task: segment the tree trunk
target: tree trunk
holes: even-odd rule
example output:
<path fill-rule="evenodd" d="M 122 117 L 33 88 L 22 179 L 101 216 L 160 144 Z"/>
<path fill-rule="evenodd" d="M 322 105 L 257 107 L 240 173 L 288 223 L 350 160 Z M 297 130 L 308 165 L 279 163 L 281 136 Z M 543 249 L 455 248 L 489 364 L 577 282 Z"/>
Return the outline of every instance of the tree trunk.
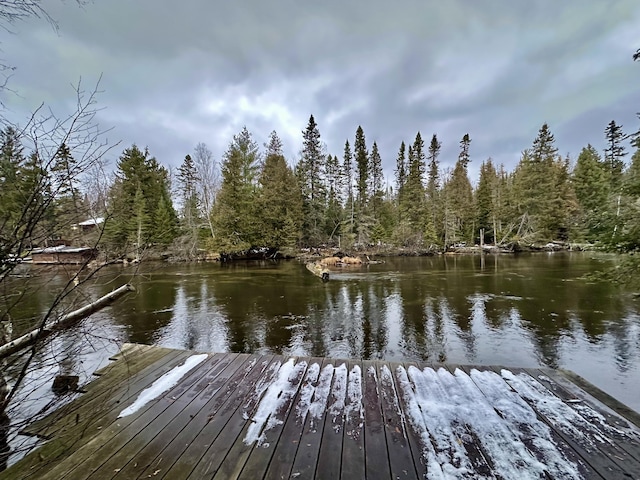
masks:
<path fill-rule="evenodd" d="M 82 319 L 103 308 L 124 294 L 130 291 L 135 291 L 135 289 L 131 284 L 126 284 L 93 302 L 79 309 L 62 316 L 61 318 L 44 325 L 42 328 L 36 329 L 14 340 L 0 346 L 0 359 L 17 352 L 24 348 L 49 335 L 55 331 L 69 326 L 73 323 Z"/>

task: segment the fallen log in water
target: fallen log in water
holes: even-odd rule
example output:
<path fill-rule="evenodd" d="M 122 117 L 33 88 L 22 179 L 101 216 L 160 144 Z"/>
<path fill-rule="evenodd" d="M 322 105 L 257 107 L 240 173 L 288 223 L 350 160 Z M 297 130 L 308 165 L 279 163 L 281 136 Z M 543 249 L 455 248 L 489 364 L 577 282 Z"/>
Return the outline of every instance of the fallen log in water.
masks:
<path fill-rule="evenodd" d="M 135 291 L 135 288 L 129 284 L 125 284 L 100 298 L 94 302 L 62 316 L 57 320 L 49 322 L 41 328 L 36 329 L 1 346 L 0 347 L 0 359 L 19 351 L 24 348 L 49 335 L 55 331 L 68 326 L 75 322 L 84 318 L 108 305 L 111 302 L 130 291 Z"/>
<path fill-rule="evenodd" d="M 319 277 L 325 282 L 329 280 L 329 274 L 330 270 L 322 265 L 317 263 L 310 262 L 306 264 L 306 267 L 310 272 Z"/>

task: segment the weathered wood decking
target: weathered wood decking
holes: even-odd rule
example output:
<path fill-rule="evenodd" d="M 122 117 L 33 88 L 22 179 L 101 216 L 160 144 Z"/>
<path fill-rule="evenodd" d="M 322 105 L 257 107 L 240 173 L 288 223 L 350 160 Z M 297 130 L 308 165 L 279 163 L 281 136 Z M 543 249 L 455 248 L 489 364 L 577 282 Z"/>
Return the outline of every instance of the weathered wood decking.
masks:
<path fill-rule="evenodd" d="M 47 443 L 2 474 L 0 479 L 220 478 L 281 479 L 514 478 L 640 479 L 640 416 L 578 378 L 560 371 L 418 364 L 238 354 L 213 354 L 197 357 L 191 352 L 127 344 L 113 363 L 104 368 L 78 399 L 30 427 L 28 432 L 50 438 Z M 175 375 L 199 361 L 168 390 L 145 402 L 136 402 L 151 386 L 170 388 L 168 375 Z M 135 403 L 140 409 L 126 415 Z"/>

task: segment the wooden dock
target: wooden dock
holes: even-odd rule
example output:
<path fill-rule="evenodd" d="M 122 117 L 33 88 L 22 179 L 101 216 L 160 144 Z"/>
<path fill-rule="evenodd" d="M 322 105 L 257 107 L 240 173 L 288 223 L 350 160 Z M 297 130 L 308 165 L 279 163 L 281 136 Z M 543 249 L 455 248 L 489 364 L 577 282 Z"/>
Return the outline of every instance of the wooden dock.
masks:
<path fill-rule="evenodd" d="M 290 357 L 225 353 L 201 355 L 191 352 L 128 344 L 76 400 L 29 427 L 27 433 L 42 436 L 50 440 L 0 475 L 0 479 L 172 479 L 340 479 L 494 478 L 499 479 L 640 479 L 640 416 L 571 373 L 552 370 L 500 368 Z"/>

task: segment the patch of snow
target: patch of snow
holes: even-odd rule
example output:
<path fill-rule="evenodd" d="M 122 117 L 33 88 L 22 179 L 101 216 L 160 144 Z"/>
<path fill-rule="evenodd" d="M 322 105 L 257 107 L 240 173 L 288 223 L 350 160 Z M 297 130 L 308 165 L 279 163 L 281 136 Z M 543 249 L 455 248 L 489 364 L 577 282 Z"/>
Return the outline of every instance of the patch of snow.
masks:
<path fill-rule="evenodd" d="M 352 438 L 357 439 L 361 433 L 364 421 L 364 407 L 362 401 L 363 396 L 362 389 L 362 377 L 361 368 L 356 364 L 349 373 L 347 389 L 347 403 L 344 411 L 345 423 L 349 428 L 345 433 Z"/>
<path fill-rule="evenodd" d="M 259 378 L 256 382 L 253 393 L 248 396 L 243 407 L 245 412 L 252 409 L 259 401 L 266 389 L 270 386 L 282 365 L 281 362 L 277 361 L 269 364 L 264 373 Z M 269 362 L 262 362 L 262 368 L 266 367 L 265 363 Z"/>
<path fill-rule="evenodd" d="M 313 363 L 308 368 L 302 385 L 300 389 L 299 401 L 296 407 L 296 416 L 303 421 L 308 413 L 313 395 L 314 395 L 320 372 L 320 365 L 317 363 Z"/>
<path fill-rule="evenodd" d="M 480 389 L 494 409 L 498 412 L 511 431 L 517 432 L 521 439 L 527 439 L 537 455 L 543 462 L 552 478 L 572 480 L 581 477 L 574 463 L 564 457 L 553 438 L 550 428 L 543 422 L 539 421 L 535 412 L 520 396 L 516 394 L 502 378 L 493 372 L 471 369 L 471 379 Z"/>
<path fill-rule="evenodd" d="M 206 359 L 208 357 L 207 353 L 189 356 L 182 365 L 174 368 L 163 375 L 140 393 L 133 404 L 121 411 L 117 418 L 121 418 L 133 414 L 158 397 L 171 389 L 190 371 Z"/>
<path fill-rule="evenodd" d="M 428 479 L 451 478 L 493 478 L 494 474 L 501 478 L 536 479 L 550 477 L 564 479 L 581 478 L 577 466 L 566 458 L 553 442 L 548 426 L 539 420 L 531 407 L 511 391 L 508 386 L 497 373 L 472 371 L 472 378 L 458 368 L 453 374 L 442 368 L 436 371 L 430 368 L 421 369 L 411 366 L 406 370 L 402 367 L 396 368 L 399 390 L 402 394 L 409 423 L 421 443 Z M 538 458 L 529 449 L 534 448 Z"/>
<path fill-rule="evenodd" d="M 440 480 L 446 478 L 443 465 L 449 462 L 439 460 L 432 443 L 430 434 L 421 410 L 420 401 L 408 377 L 407 372 L 404 367 L 400 366 L 396 369 L 396 373 L 398 380 L 398 386 L 405 404 L 405 411 L 408 418 L 408 422 L 411 427 L 420 440 L 423 449 L 422 454 L 427 466 L 427 478 Z M 387 376 L 388 369 L 384 366 L 381 372 L 381 379 Z"/>
<path fill-rule="evenodd" d="M 501 375 L 513 389 L 517 391 L 522 397 L 534 405 L 536 409 L 553 422 L 554 426 L 574 439 L 589 452 L 595 449 L 598 443 L 611 443 L 604 433 L 594 425 L 587 421 L 572 408 L 557 397 L 529 375 L 522 373 L 516 375 L 507 370 L 503 369 Z"/>
<path fill-rule="evenodd" d="M 333 428 L 335 433 L 339 433 L 341 426 L 341 422 L 337 423 L 344 413 L 348 379 L 348 370 L 345 363 L 343 363 L 339 366 L 334 368 L 334 379 L 331 391 L 331 396 L 333 401 L 329 407 L 328 412 L 332 417 Z"/>
<path fill-rule="evenodd" d="M 325 411 L 331 387 L 331 383 L 334 371 L 333 365 L 329 364 L 322 369 L 314 394 L 313 400 L 309 406 L 310 424 L 311 431 L 316 432 L 317 424 L 322 417 Z"/>
<path fill-rule="evenodd" d="M 303 361 L 295 364 L 294 359 L 290 359 L 278 369 L 278 373 L 276 377 L 269 385 L 261 399 L 255 414 L 253 416 L 245 437 L 242 441 L 247 445 L 251 445 L 256 442 L 258 446 L 263 446 L 268 447 L 268 443 L 265 442 L 266 439 L 265 432 L 283 423 L 276 415 L 289 401 L 295 394 L 298 388 L 298 383 L 296 380 L 303 374 L 307 367 L 307 363 Z"/>

